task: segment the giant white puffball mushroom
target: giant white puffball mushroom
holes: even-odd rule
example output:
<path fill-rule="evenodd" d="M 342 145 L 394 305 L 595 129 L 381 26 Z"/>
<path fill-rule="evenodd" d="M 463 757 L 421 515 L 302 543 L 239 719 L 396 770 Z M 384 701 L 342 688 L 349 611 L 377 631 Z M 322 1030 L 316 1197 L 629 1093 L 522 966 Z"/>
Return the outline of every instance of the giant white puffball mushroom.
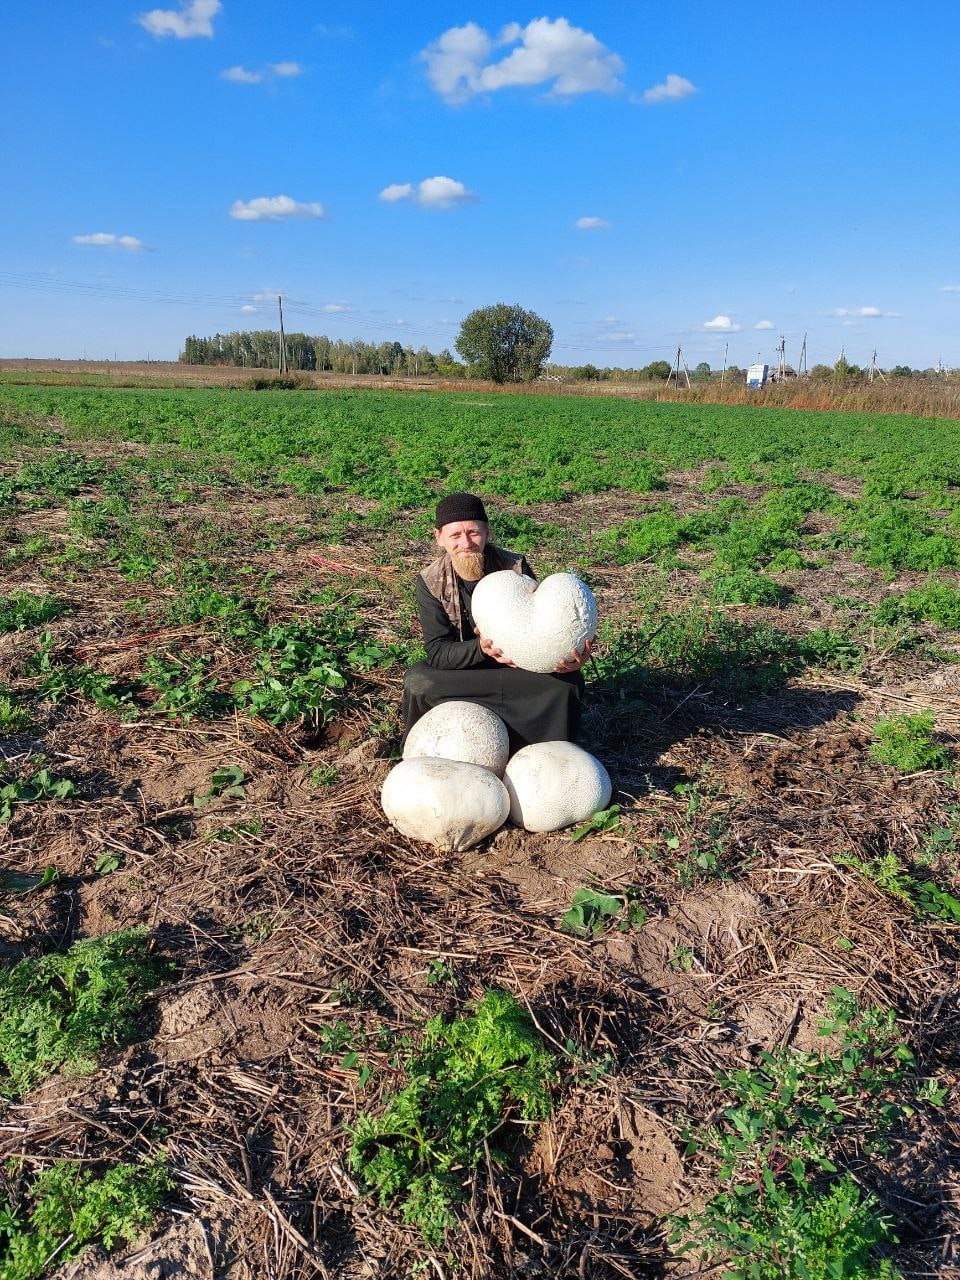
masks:
<path fill-rule="evenodd" d="M 509 796 L 503 783 L 493 772 L 478 765 L 443 759 L 422 757 L 400 761 L 388 775 L 381 790 L 381 804 L 390 823 L 405 836 L 430 843 L 441 851 L 460 851 L 470 848 L 495 831 L 506 821 L 510 806 Z"/>
<path fill-rule="evenodd" d="M 484 706 L 461 700 L 451 700 L 428 710 L 408 732 L 403 751 L 404 760 L 425 757 L 440 758 L 470 763 L 491 770 L 501 778 L 509 755 L 509 737 L 505 723 L 496 713 Z"/>
<path fill-rule="evenodd" d="M 597 628 L 597 609 L 595 599 L 589 588 L 572 573 L 560 573 L 548 576 L 540 584 L 528 576 L 505 570 L 486 575 L 476 584 L 471 599 L 471 612 L 480 635 L 491 640 L 517 667 L 546 674 L 594 636 Z"/>
<path fill-rule="evenodd" d="M 601 762 L 577 745 L 566 741 L 552 741 L 532 744 L 520 749 L 508 762 L 503 780 L 510 795 L 510 820 L 532 832 L 549 832 L 583 821 L 608 806 L 612 793 L 612 785 L 608 772 Z"/>

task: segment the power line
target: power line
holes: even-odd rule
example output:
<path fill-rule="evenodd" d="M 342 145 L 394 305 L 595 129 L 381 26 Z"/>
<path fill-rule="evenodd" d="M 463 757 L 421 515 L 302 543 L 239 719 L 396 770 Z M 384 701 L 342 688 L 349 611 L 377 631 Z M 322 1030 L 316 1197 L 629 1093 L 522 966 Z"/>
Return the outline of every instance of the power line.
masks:
<path fill-rule="evenodd" d="M 66 294 L 111 300 L 190 307 L 229 307 L 238 309 L 250 305 L 251 294 L 229 293 L 178 292 L 144 287 L 65 279 L 40 272 L 18 273 L 0 270 L 0 287 L 17 288 L 41 293 Z M 338 329 L 348 324 L 380 330 L 395 330 L 399 336 L 407 335 L 448 345 L 454 336 L 457 324 L 422 323 L 407 321 L 392 323 L 376 312 L 355 309 L 331 311 L 327 308 L 287 297 L 287 314 L 312 319 L 321 318 Z M 596 354 L 599 349 L 606 349 L 606 344 L 587 340 L 562 340 L 554 343 L 554 352 Z M 664 343 L 630 344 L 616 347 L 605 353 L 613 357 L 664 353 Z"/>

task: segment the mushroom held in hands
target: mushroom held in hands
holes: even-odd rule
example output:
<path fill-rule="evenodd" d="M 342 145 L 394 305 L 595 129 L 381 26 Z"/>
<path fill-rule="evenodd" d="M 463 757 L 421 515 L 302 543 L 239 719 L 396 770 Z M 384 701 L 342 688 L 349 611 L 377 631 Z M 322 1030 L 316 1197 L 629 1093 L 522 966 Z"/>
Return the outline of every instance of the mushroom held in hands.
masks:
<path fill-rule="evenodd" d="M 579 652 L 595 634 L 597 626 L 597 609 L 593 592 L 572 573 L 560 573 L 549 576 L 538 585 L 532 578 L 506 570 L 485 575 L 477 584 L 471 597 L 471 612 L 480 635 L 489 639 L 517 666 L 530 671 L 550 673 L 575 650 Z"/>
<path fill-rule="evenodd" d="M 506 820 L 511 805 L 505 786 L 493 772 L 475 764 L 443 759 L 421 757 L 402 761 L 388 774 L 381 791 L 381 802 L 388 820 L 403 835 L 430 843 L 441 851 L 461 851 L 471 847 L 498 829 Z"/>
<path fill-rule="evenodd" d="M 609 804 L 612 792 L 611 780 L 603 764 L 581 748 L 567 741 L 552 741 L 528 745 L 517 752 L 508 762 L 503 779 L 510 796 L 510 820 L 531 832 L 549 832 L 583 821 Z"/>
<path fill-rule="evenodd" d="M 496 713 L 484 706 L 466 701 L 451 700 L 428 710 L 412 727 L 407 735 L 403 751 L 404 760 L 427 757 L 466 762 L 484 767 L 501 777 L 509 755 L 509 740 L 506 725 Z"/>

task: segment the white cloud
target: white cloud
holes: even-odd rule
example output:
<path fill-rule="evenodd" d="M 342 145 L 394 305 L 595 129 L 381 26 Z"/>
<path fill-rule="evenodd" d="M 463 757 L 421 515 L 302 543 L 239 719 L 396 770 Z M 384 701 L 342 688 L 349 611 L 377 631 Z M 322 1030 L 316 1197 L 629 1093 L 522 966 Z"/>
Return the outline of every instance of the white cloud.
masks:
<path fill-rule="evenodd" d="M 438 94 L 450 103 L 463 103 L 475 95 L 515 87 L 549 86 L 549 96 L 560 99 L 590 92 L 619 93 L 624 87 L 620 77 L 625 65 L 619 55 L 611 52 L 592 34 L 564 19 L 535 18 L 524 27 L 517 23 L 508 24 L 495 39 L 475 23 L 449 29 L 419 55 L 427 65 L 427 77 Z M 495 50 L 511 45 L 517 46 L 498 60 L 490 60 Z"/>
<path fill-rule="evenodd" d="M 379 194 L 379 199 L 386 202 L 395 202 L 412 196 L 413 192 L 412 184 L 408 183 L 396 183 L 386 186 Z"/>
<path fill-rule="evenodd" d="M 719 314 L 711 320 L 704 323 L 703 329 L 732 332 L 740 331 L 740 326 L 734 323 L 730 317 L 722 314 Z"/>
<path fill-rule="evenodd" d="M 679 101 L 697 92 L 696 86 L 686 78 L 675 74 L 668 74 L 665 81 L 644 91 L 641 99 L 648 104 L 657 104 L 669 101 Z"/>
<path fill-rule="evenodd" d="M 846 317 L 875 319 L 878 318 L 898 318 L 899 313 L 891 312 L 883 312 L 878 308 L 874 306 L 865 306 L 853 309 L 845 308 L 837 308 L 835 312 L 836 316 L 842 318 Z"/>
<path fill-rule="evenodd" d="M 427 64 L 427 77 L 434 88 L 446 101 L 465 101 L 476 91 L 475 82 L 484 59 L 493 51 L 494 44 L 488 34 L 475 23 L 471 22 L 461 27 L 450 28 L 419 55 Z"/>
<path fill-rule="evenodd" d="M 754 327 L 755 330 L 771 330 L 775 328 L 773 322 L 766 320 L 760 320 Z"/>
<path fill-rule="evenodd" d="M 229 82 L 245 84 L 257 84 L 262 83 L 264 77 L 262 72 L 249 70 L 241 65 L 237 65 L 226 69 L 220 72 L 220 78 Z"/>
<path fill-rule="evenodd" d="M 956 293 L 960 293 L 960 284 L 948 284 L 941 288 L 941 292 Z"/>
<path fill-rule="evenodd" d="M 598 334 L 595 340 L 598 342 L 614 344 L 625 344 L 635 342 L 638 336 L 632 331 L 612 331 Z"/>
<path fill-rule="evenodd" d="M 476 197 L 463 183 L 444 176 L 436 176 L 421 181 L 418 190 L 418 201 L 423 207 L 446 208 L 474 202 Z"/>
<path fill-rule="evenodd" d="M 179 10 L 155 9 L 139 16 L 138 22 L 151 34 L 158 38 L 172 35 L 178 38 L 213 37 L 212 20 L 222 8 L 221 0 L 188 0 Z"/>
<path fill-rule="evenodd" d="M 257 307 L 250 304 L 246 304 L 241 307 L 241 312 L 245 314 L 256 313 Z"/>
<path fill-rule="evenodd" d="M 302 65 L 293 61 L 286 61 L 268 64 L 263 70 L 252 70 L 240 65 L 228 68 L 220 72 L 220 78 L 230 82 L 244 84 L 261 84 L 272 78 L 295 78 L 303 73 Z"/>
<path fill-rule="evenodd" d="M 304 203 L 295 201 L 285 194 L 272 197 L 259 197 L 246 202 L 238 200 L 231 207 L 230 216 L 238 220 L 261 221 L 282 221 L 299 218 L 312 219 L 323 219 L 326 215 L 323 205 L 317 202 Z"/>
<path fill-rule="evenodd" d="M 99 232 L 86 235 L 76 235 L 72 237 L 73 242 L 77 244 L 119 249 L 134 252 L 142 252 L 147 248 L 138 238 L 127 235 L 120 236 L 110 233 Z"/>
<path fill-rule="evenodd" d="M 584 230 L 599 230 L 606 229 L 610 227 L 609 221 L 601 217 L 589 216 L 578 218 L 574 224 L 577 229 Z"/>
<path fill-rule="evenodd" d="M 379 193 L 379 199 L 389 203 L 393 203 L 407 199 L 425 208 L 444 209 L 462 206 L 476 201 L 478 197 L 461 182 L 445 176 L 435 176 L 421 181 L 415 185 L 411 183 L 397 183 L 389 185 Z"/>
<path fill-rule="evenodd" d="M 354 310 L 349 304 L 339 303 L 329 303 L 324 305 L 321 309 L 324 313 L 333 314 L 345 313 Z"/>

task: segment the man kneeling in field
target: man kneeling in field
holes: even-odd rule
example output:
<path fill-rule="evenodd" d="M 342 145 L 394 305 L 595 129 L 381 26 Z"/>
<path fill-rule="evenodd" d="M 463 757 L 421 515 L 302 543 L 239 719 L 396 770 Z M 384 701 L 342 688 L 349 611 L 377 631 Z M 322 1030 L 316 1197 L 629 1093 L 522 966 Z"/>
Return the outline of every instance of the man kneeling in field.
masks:
<path fill-rule="evenodd" d="M 433 536 L 441 554 L 419 574 L 415 588 L 427 659 L 411 667 L 405 675 L 402 711 L 407 732 L 428 709 L 450 700 L 464 700 L 488 707 L 503 719 L 509 731 L 512 750 L 536 742 L 575 739 L 585 685 L 580 668 L 590 655 L 590 643 L 558 664 L 553 673 L 541 674 L 519 669 L 490 640 L 477 634 L 471 610 L 471 597 L 477 582 L 486 574 L 508 569 L 535 578 L 524 557 L 491 544 L 489 522 L 482 499 L 467 493 L 453 493 L 438 502 Z"/>

